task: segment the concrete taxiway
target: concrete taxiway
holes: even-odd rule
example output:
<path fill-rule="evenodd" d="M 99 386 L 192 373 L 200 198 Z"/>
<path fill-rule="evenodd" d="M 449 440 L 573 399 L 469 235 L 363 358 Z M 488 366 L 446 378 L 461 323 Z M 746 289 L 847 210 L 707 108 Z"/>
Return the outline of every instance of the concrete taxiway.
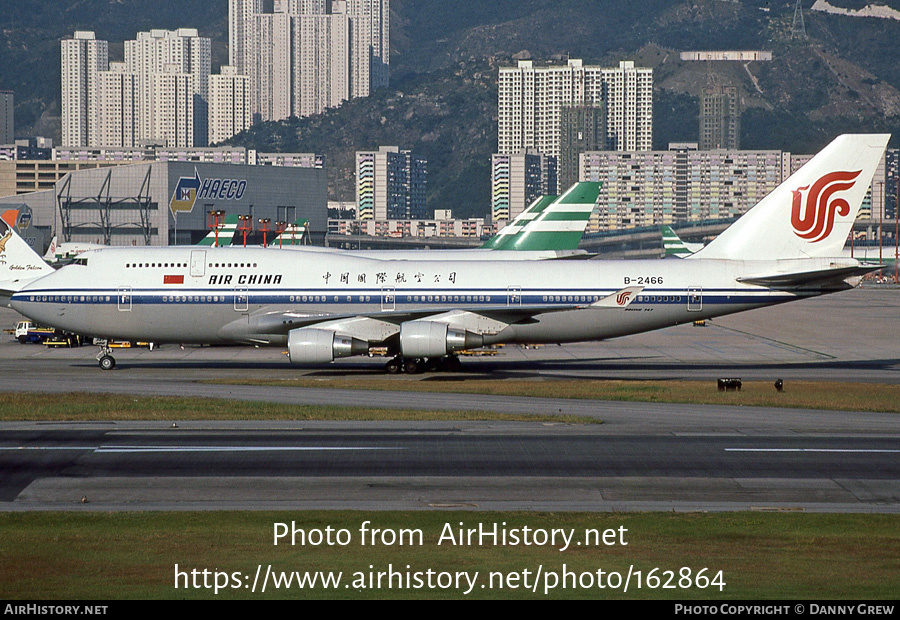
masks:
<path fill-rule="evenodd" d="M 1 425 L 0 466 L 7 473 L 0 488 L 0 510 L 41 510 L 301 508 L 431 509 L 444 508 L 555 510 L 725 510 L 739 509 L 900 512 L 900 417 L 892 414 L 499 397 L 449 394 L 211 385 L 198 382 L 208 378 L 290 378 L 298 375 L 358 377 L 362 388 L 367 377 L 380 375 L 381 359 L 351 358 L 318 370 L 292 368 L 277 349 L 186 347 L 120 350 L 115 371 L 100 371 L 94 359 L 96 348 L 54 349 L 0 340 L 0 376 L 15 378 L 5 390 L 44 392 L 81 391 L 371 407 L 482 410 L 504 413 L 564 413 L 600 417 L 602 426 L 495 422 L 474 423 L 192 422 L 188 411 L 174 429 L 170 423 L 9 423 Z M 900 381 L 900 290 L 860 289 L 830 296 L 718 319 L 702 327 L 686 325 L 608 342 L 534 348 L 503 347 L 495 357 L 464 359 L 464 373 L 397 377 L 397 381 L 463 381 L 467 376 L 551 381 L 556 378 L 676 378 L 712 382 L 720 376 L 738 376 L 746 380 L 841 380 L 880 384 Z M 4 310 L 0 322 L 12 325 L 16 315 Z"/>

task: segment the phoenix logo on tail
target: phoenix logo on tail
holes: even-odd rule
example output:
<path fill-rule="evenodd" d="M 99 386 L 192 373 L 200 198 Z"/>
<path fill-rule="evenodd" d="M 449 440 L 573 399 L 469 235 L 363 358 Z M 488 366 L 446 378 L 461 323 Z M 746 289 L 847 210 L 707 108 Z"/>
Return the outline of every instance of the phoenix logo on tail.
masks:
<path fill-rule="evenodd" d="M 631 291 L 624 291 L 619 293 L 616 299 L 617 305 L 621 306 L 626 305 L 631 295 Z"/>
<path fill-rule="evenodd" d="M 0 255 L 5 254 L 6 250 L 6 245 L 11 237 L 12 237 L 12 233 L 8 225 L 2 220 L 0 220 L 0 240 Z"/>
<path fill-rule="evenodd" d="M 810 186 L 804 186 L 792 191 L 793 199 L 791 217 L 791 223 L 796 235 L 813 243 L 825 239 L 831 234 L 836 216 L 847 216 L 850 212 L 850 204 L 844 198 L 833 198 L 833 194 L 851 189 L 861 171 L 852 172 L 833 172 L 823 176 Z M 803 207 L 803 193 L 808 190 L 806 194 L 805 209 Z"/>

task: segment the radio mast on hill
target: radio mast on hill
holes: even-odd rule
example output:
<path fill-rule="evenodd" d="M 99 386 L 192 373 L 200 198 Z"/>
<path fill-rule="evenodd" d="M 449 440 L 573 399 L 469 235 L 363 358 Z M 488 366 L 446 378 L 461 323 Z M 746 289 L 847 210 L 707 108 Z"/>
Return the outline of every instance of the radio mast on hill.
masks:
<path fill-rule="evenodd" d="M 797 0 L 795 6 L 792 28 L 792 38 L 808 39 L 804 21 L 801 0 Z"/>

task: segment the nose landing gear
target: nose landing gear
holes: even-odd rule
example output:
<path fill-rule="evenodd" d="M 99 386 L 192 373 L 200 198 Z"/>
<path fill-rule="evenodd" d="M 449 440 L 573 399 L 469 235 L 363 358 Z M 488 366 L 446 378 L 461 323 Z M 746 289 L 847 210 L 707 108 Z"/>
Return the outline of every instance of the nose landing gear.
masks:
<path fill-rule="evenodd" d="M 108 342 L 100 345 L 100 351 L 97 356 L 100 368 L 104 370 L 110 370 L 116 367 L 116 361 L 112 354 L 111 348 L 108 346 Z"/>

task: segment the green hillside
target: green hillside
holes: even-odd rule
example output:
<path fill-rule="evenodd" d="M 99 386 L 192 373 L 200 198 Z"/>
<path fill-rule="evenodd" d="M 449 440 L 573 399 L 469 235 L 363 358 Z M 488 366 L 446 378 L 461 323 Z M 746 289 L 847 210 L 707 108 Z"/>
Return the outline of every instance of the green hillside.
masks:
<path fill-rule="evenodd" d="M 665 148 L 669 141 L 697 141 L 700 90 L 711 78 L 735 84 L 743 97 L 742 148 L 778 148 L 798 153 L 818 150 L 837 134 L 849 131 L 896 131 L 900 125 L 900 67 L 896 43 L 900 38 L 900 21 L 832 15 L 810 10 L 814 0 L 803 0 L 807 39 L 793 37 L 794 0 L 578 0 L 485 2 L 481 0 L 391 0 L 392 87 L 367 99 L 355 100 L 317 117 L 262 124 L 232 142 L 261 150 L 316 151 L 328 156 L 331 197 L 352 199 L 353 151 L 391 145 L 413 149 L 429 159 L 429 206 L 454 208 L 456 215 L 483 215 L 489 205 L 489 161 L 496 148 L 496 68 L 517 58 L 583 58 L 587 63 L 614 64 L 625 58 L 655 69 L 654 148 Z M 174 4 L 133 0 L 83 0 L 68 2 L 32 0 L 27 3 L 4 2 L 0 32 L 0 88 L 16 90 L 17 133 L 58 135 L 59 93 L 59 39 L 77 29 L 90 29 L 111 42 L 112 59 L 121 58 L 123 40 L 150 28 L 194 27 L 213 40 L 213 69 L 227 60 L 227 0 L 185 0 Z M 680 50 L 753 49 L 773 51 L 773 62 L 692 63 L 679 61 Z M 831 0 L 832 5 L 856 10 L 867 4 L 858 0 Z M 878 0 L 900 10 L 900 0 Z"/>
<path fill-rule="evenodd" d="M 16 135 L 50 135 L 58 143 L 60 131 L 60 40 L 78 30 L 92 30 L 99 39 L 110 41 L 110 60 L 122 60 L 124 56 L 123 40 L 135 38 L 136 33 L 154 28 L 170 29 L 192 27 L 213 40 L 213 70 L 227 60 L 227 0 L 180 0 L 176 2 L 143 2 L 139 0 L 31 0 L 24 2 L 1 0 L 0 5 L 0 89 L 15 91 L 15 105 Z"/>

